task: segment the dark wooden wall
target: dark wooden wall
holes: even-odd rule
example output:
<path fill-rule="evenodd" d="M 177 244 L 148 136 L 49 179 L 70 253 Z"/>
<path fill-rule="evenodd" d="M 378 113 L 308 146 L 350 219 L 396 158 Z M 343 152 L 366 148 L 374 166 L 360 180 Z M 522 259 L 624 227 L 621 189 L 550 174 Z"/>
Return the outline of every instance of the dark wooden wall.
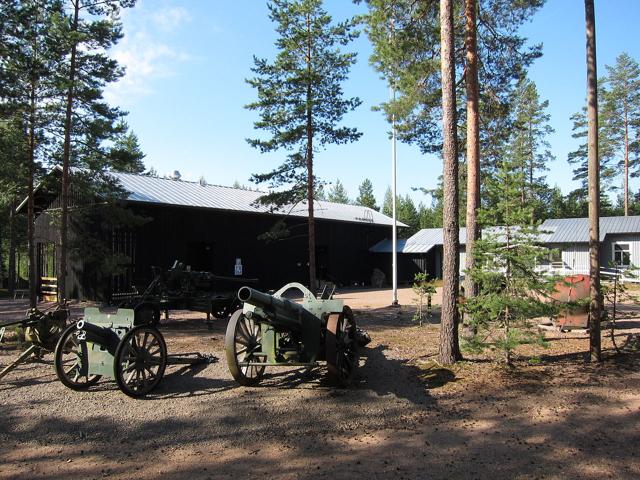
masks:
<path fill-rule="evenodd" d="M 220 275 L 233 276 L 236 258 L 241 258 L 244 277 L 259 278 L 262 289 L 275 289 L 293 280 L 308 285 L 308 240 L 306 218 L 289 217 L 285 220 L 290 232 L 289 238 L 269 242 L 257 238 L 270 229 L 281 216 L 151 204 L 131 204 L 130 208 L 149 220 L 134 231 L 135 252 L 130 275 L 137 289 L 143 289 L 151 278 L 151 266 L 167 269 L 177 259 L 189 265 L 195 270 L 207 270 Z M 316 220 L 317 270 L 319 278 L 343 285 L 369 284 L 374 266 L 369 248 L 379 241 L 390 236 L 391 227 L 375 225 L 325 220 Z M 70 298 L 86 299 L 95 296 L 95 292 L 104 290 L 103 286 L 86 284 L 91 276 L 84 272 L 81 259 L 70 258 L 67 285 Z M 46 210 L 36 218 L 36 242 L 57 244 L 59 232 L 55 216 Z M 122 282 L 110 282 L 115 286 Z"/>
<path fill-rule="evenodd" d="M 306 219 L 290 217 L 286 221 L 290 234 L 287 238 L 269 242 L 257 238 L 272 227 L 279 217 L 274 215 L 180 207 L 150 205 L 134 207 L 136 212 L 152 220 L 137 230 L 136 281 L 142 284 L 149 276 L 151 266 L 167 267 L 177 259 L 191 265 L 193 270 L 209 270 L 220 275 L 233 276 L 236 258 L 240 258 L 243 266 L 243 276 L 259 278 L 263 288 L 277 288 L 283 284 L 294 281 L 308 284 L 308 240 Z M 331 280 L 344 285 L 364 282 L 369 283 L 373 268 L 368 249 L 390 233 L 390 227 L 325 220 L 316 220 L 317 273 L 322 279 Z"/>

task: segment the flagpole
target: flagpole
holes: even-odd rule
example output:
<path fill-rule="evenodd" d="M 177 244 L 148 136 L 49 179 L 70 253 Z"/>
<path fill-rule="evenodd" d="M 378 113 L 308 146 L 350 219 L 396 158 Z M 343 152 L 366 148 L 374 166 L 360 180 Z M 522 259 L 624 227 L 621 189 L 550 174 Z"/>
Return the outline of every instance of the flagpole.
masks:
<path fill-rule="evenodd" d="M 397 279 L 397 219 L 396 200 L 397 196 L 396 191 L 397 150 L 396 145 L 396 133 L 395 114 L 392 114 L 391 121 L 392 119 L 392 218 L 393 222 L 392 229 L 392 306 L 398 306 Z M 395 101 L 395 90 L 393 86 L 391 88 L 391 99 Z"/>
<path fill-rule="evenodd" d="M 391 117 L 392 135 L 391 143 L 392 157 L 392 246 L 392 306 L 398 306 L 397 279 L 397 216 L 396 201 L 397 197 L 396 190 L 397 151 L 396 144 L 397 135 L 395 113 L 392 113 Z M 392 74 L 390 85 L 390 99 L 394 103 L 396 95 L 393 75 Z M 393 41 L 394 29 L 394 18 L 390 19 L 390 42 Z"/>

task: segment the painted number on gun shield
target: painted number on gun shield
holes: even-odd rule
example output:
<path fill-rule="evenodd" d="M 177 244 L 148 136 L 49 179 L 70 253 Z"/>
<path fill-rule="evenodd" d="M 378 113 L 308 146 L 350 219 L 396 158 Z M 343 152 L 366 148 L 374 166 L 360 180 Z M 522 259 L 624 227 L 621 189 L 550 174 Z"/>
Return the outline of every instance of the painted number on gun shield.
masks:
<path fill-rule="evenodd" d="M 76 323 L 76 327 L 78 331 L 76 334 L 76 338 L 79 340 L 85 340 L 86 338 L 86 333 L 83 329 L 85 324 L 84 319 L 82 319 Z"/>

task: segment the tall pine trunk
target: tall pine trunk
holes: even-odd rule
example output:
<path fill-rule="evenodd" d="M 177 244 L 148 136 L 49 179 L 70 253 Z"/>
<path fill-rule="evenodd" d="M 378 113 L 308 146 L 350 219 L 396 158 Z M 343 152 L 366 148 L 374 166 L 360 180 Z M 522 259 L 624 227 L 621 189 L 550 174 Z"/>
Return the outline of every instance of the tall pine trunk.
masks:
<path fill-rule="evenodd" d="M 467 193 L 466 216 L 466 261 L 465 266 L 467 273 L 475 269 L 474 247 L 480 233 L 477 218 L 477 210 L 480 206 L 480 157 L 479 134 L 479 115 L 478 111 L 479 101 L 476 11 L 476 0 L 466 0 L 465 8 L 466 30 L 465 42 L 466 54 L 466 71 L 465 76 L 467 99 Z M 469 297 L 477 295 L 478 286 L 468 273 L 465 278 L 465 295 Z"/>
<path fill-rule="evenodd" d="M 588 182 L 589 204 L 589 244 L 590 266 L 590 307 L 589 311 L 590 345 L 590 357 L 592 361 L 601 361 L 601 337 L 600 324 L 602 308 L 602 301 L 600 283 L 599 232 L 600 200 L 598 145 L 598 117 L 596 43 L 594 0 L 585 0 L 586 35 L 587 87 L 588 137 Z"/>
<path fill-rule="evenodd" d="M 8 267 L 8 290 L 12 296 L 16 288 L 16 281 L 17 277 L 16 270 L 16 235 L 15 214 L 16 202 L 13 198 L 10 208 L 9 223 L 9 234 Z"/>
<path fill-rule="evenodd" d="M 35 157 L 36 141 L 35 137 L 36 121 L 35 115 L 36 101 L 36 80 L 33 76 L 31 80 L 30 103 L 29 130 L 29 147 L 28 188 L 27 216 L 28 257 L 29 299 L 30 307 L 35 307 L 37 304 L 37 283 L 35 250 L 34 239 L 35 241 L 34 222 L 34 199 L 35 165 Z"/>
<path fill-rule="evenodd" d="M 458 327 L 459 313 L 457 304 L 459 285 L 459 246 L 458 163 L 456 117 L 454 44 L 453 17 L 453 0 L 440 0 L 441 50 L 442 99 L 443 115 L 443 185 L 444 195 L 443 218 L 443 277 L 442 308 L 440 338 L 440 360 L 444 363 L 453 363 L 461 358 L 458 340 Z"/>
<path fill-rule="evenodd" d="M 307 180 L 308 223 L 309 274 L 309 288 L 315 295 L 316 291 L 316 249 L 314 207 L 314 187 L 313 164 L 313 122 L 312 109 L 313 105 L 311 76 L 312 68 L 312 48 L 311 23 L 309 15 L 307 13 L 307 27 L 308 31 L 307 52 L 307 78 L 306 133 L 307 137 L 306 154 Z"/>
<path fill-rule="evenodd" d="M 76 61 L 77 43 L 74 36 L 70 59 L 69 82 L 66 103 L 63 155 L 62 189 L 61 196 L 61 214 L 60 237 L 59 268 L 57 276 L 58 298 L 58 302 L 63 302 L 66 298 L 67 261 L 68 253 L 68 226 L 69 178 L 72 122 L 75 77 L 76 73 Z M 74 1 L 74 16 L 72 28 L 72 32 L 77 32 L 79 15 L 80 0 Z"/>
<path fill-rule="evenodd" d="M 625 130 L 624 139 L 624 146 L 625 150 L 624 157 L 624 215 L 627 216 L 629 215 L 629 157 L 628 122 L 628 116 L 626 102 L 625 100 L 624 125 Z"/>

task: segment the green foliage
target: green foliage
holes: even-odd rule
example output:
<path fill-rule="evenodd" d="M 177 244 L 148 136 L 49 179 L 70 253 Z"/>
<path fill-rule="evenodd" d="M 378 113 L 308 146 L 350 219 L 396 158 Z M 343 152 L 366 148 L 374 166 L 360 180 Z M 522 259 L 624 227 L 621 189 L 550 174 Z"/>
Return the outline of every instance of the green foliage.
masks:
<path fill-rule="evenodd" d="M 598 154 L 600 165 L 601 200 L 605 200 L 605 196 L 616 188 L 613 182 L 618 173 L 613 164 L 616 148 L 615 136 L 612 130 L 612 105 L 607 99 L 607 94 L 604 88 L 604 82 L 601 78 L 598 84 Z M 577 149 L 569 153 L 567 159 L 570 164 L 574 165 L 574 175 L 573 179 L 581 181 L 581 188 L 575 193 L 586 200 L 587 196 L 588 153 L 587 142 L 587 111 L 586 106 L 571 116 L 573 124 L 573 130 L 572 137 L 581 141 Z"/>
<path fill-rule="evenodd" d="M 431 296 L 436 293 L 435 284 L 433 280 L 429 280 L 428 274 L 424 273 L 417 273 L 414 277 L 414 281 L 412 285 L 412 289 L 416 296 L 414 299 L 416 306 L 416 311 L 412 319 L 417 322 L 418 322 L 421 327 L 425 318 L 430 319 L 432 315 L 431 306 Z"/>
<path fill-rule="evenodd" d="M 337 179 L 330 191 L 327 197 L 328 201 L 336 203 L 347 204 L 351 203 L 347 193 L 346 189 L 342 183 L 339 179 Z"/>
<path fill-rule="evenodd" d="M 316 181 L 316 185 L 314 195 L 314 199 L 319 200 L 327 200 L 327 196 L 324 189 L 324 184 Z"/>
<path fill-rule="evenodd" d="M 540 100 L 535 83 L 525 77 L 518 82 L 516 87 L 514 105 L 514 128 L 509 143 L 508 152 L 513 158 L 513 163 L 523 170 L 523 182 L 521 194 L 521 200 L 530 204 L 533 208 L 533 216 L 539 219 L 543 215 L 543 211 L 546 204 L 544 196 L 548 188 L 544 176 L 539 173 L 548 170 L 548 163 L 555 159 L 550 150 L 551 146 L 546 138 L 555 131 L 549 124 L 550 116 L 547 112 L 549 102 Z"/>
<path fill-rule="evenodd" d="M 424 152 L 439 152 L 441 148 L 440 37 L 438 2 L 416 2 L 412 0 L 399 0 L 390 3 L 386 0 L 366 0 L 370 11 L 362 18 L 374 49 L 370 61 L 374 67 L 396 90 L 396 99 L 380 105 L 389 120 L 395 114 L 400 140 L 415 144 Z M 509 103 L 515 81 L 523 76 L 526 69 L 541 53 L 540 45 L 528 46 L 525 38 L 518 35 L 519 28 L 544 4 L 544 0 L 527 0 L 516 2 L 501 0 L 478 0 L 478 44 L 481 128 L 481 140 L 483 151 L 488 152 L 496 144 L 496 140 L 505 130 L 504 120 L 509 112 Z M 455 4 L 455 52 L 464 50 L 464 1 L 458 0 Z M 463 105 L 465 100 L 464 81 L 457 82 L 459 105 Z M 456 54 L 456 69 L 461 77 L 464 69 L 464 55 Z M 467 113 L 460 107 L 459 123 L 464 126 Z M 459 128 L 460 133 L 464 134 L 464 128 Z"/>
<path fill-rule="evenodd" d="M 357 205 L 368 207 L 375 210 L 379 210 L 379 207 L 377 206 L 375 197 L 373 191 L 373 186 L 370 180 L 366 178 L 359 187 L 359 194 L 355 201 Z"/>
<path fill-rule="evenodd" d="M 640 137 L 640 66 L 636 60 L 631 57 L 624 51 L 616 59 L 615 66 L 606 66 L 607 72 L 605 79 L 607 91 L 605 100 L 611 112 L 610 118 L 612 134 L 616 145 L 616 155 L 618 159 L 617 166 L 624 167 L 625 128 L 628 132 L 630 156 L 629 161 L 629 166 L 633 176 L 640 176 L 640 145 L 638 141 Z"/>
<path fill-rule="evenodd" d="M 482 237 L 476 244 L 475 252 L 476 268 L 468 273 L 479 286 L 479 294 L 466 300 L 463 306 L 475 335 L 467 342 L 467 348 L 474 350 L 488 348 L 497 349 L 506 363 L 510 363 L 513 350 L 520 344 L 539 341 L 538 336 L 532 331 L 530 321 L 537 317 L 553 315 L 558 305 L 545 301 L 554 290 L 556 279 L 536 270 L 537 260 L 548 256 L 549 250 L 536 242 L 540 232 L 536 223 L 530 223 L 534 206 L 521 202 L 521 189 L 524 173 L 514 159 L 505 158 L 495 176 L 487 181 L 487 187 L 497 202 L 490 208 L 482 208 L 479 213 L 481 225 L 502 225 L 494 228 L 484 228 Z"/>
<path fill-rule="evenodd" d="M 402 230 L 402 236 L 407 237 L 411 236 L 420 230 L 420 217 L 413 201 L 409 195 L 399 196 L 397 200 L 397 216 L 399 221 L 405 223 L 409 227 Z"/>
<path fill-rule="evenodd" d="M 122 120 L 116 127 L 116 135 L 112 146 L 109 152 L 111 170 L 132 173 L 142 173 L 146 170 L 143 160 L 146 155 L 142 151 L 140 147 L 138 138 L 135 133 L 130 130 L 128 124 Z"/>
<path fill-rule="evenodd" d="M 314 149 L 331 144 L 342 144 L 357 140 L 361 134 L 354 128 L 339 126 L 345 114 L 361 104 L 359 98 L 344 98 L 341 85 L 347 78 L 349 70 L 356 60 L 356 53 L 344 53 L 341 48 L 357 37 L 353 21 L 333 23 L 331 17 L 323 10 L 321 0 L 275 0 L 268 4 L 271 20 L 275 23 L 278 37 L 275 43 L 278 52 L 273 62 L 255 57 L 253 71 L 257 76 L 246 81 L 257 91 L 258 100 L 245 106 L 250 110 L 259 112 L 261 118 L 254 123 L 255 128 L 266 132 L 268 137 L 248 139 L 249 144 L 264 153 L 279 150 L 290 152 L 280 166 L 268 173 L 254 174 L 251 178 L 256 183 L 267 183 L 275 190 L 261 198 L 261 203 L 279 205 L 293 204 L 307 198 L 307 185 L 314 191 L 312 171 Z"/>
<path fill-rule="evenodd" d="M 393 205 L 392 207 L 393 197 L 391 187 L 387 187 L 383 200 L 382 208 L 381 210 L 383 214 L 391 218 L 393 214 Z"/>
<path fill-rule="evenodd" d="M 396 212 L 397 220 L 408 225 L 408 228 L 403 228 L 401 231 L 401 236 L 407 238 L 414 234 L 422 228 L 420 212 L 416 208 L 414 202 L 408 194 L 404 196 L 400 195 L 396 197 Z M 390 186 L 385 192 L 382 208 L 382 213 L 390 217 L 393 215 L 392 204 L 393 197 Z"/>

